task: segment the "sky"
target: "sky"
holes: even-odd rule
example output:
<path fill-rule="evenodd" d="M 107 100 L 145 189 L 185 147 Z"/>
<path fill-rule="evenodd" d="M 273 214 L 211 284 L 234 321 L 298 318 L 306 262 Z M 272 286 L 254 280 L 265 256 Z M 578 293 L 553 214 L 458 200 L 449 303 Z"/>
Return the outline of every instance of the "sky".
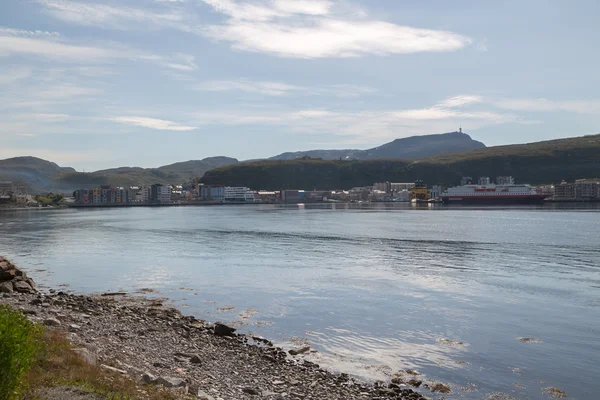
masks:
<path fill-rule="evenodd" d="M 340 148 L 366 149 L 402 137 L 455 131 L 459 128 L 489 146 L 536 141 L 600 133 L 600 28 L 597 23 L 600 7 L 598 0 L 572 2 L 557 0 L 175 0 L 1 0 L 0 5 L 0 158 L 31 155 L 86 171 L 122 166 L 155 167 L 175 162 L 214 156 L 230 156 L 242 160 L 268 157 L 287 151 Z"/>

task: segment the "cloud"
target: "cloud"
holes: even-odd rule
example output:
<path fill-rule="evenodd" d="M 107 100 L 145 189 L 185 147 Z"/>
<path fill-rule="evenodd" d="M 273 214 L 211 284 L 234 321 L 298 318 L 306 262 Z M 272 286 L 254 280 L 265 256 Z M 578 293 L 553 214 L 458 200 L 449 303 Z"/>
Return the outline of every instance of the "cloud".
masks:
<path fill-rule="evenodd" d="M 57 32 L 53 32 L 36 30 L 25 30 L 6 27 L 0 27 L 0 36 L 16 36 L 39 37 L 50 37 L 54 36 L 55 37 L 61 35 Z"/>
<path fill-rule="evenodd" d="M 205 81 L 193 86 L 195 90 L 220 92 L 229 91 L 239 91 L 262 94 L 272 96 L 279 96 L 291 94 L 318 95 L 331 95 L 339 97 L 357 97 L 366 94 L 373 93 L 377 90 L 364 86 L 344 84 L 332 85 L 328 85 L 320 87 L 304 87 L 281 82 L 263 81 L 255 81 L 243 79 L 237 80 L 221 80 Z"/>
<path fill-rule="evenodd" d="M 489 102 L 499 108 L 520 111 L 542 112 L 557 111 L 563 111 L 587 114 L 593 114 L 600 113 L 600 101 L 594 100 L 585 101 L 581 100 L 554 101 L 543 98 L 531 99 L 512 99 L 490 99 Z"/>
<path fill-rule="evenodd" d="M 446 99 L 439 104 L 440 107 L 446 107 L 450 108 L 461 107 L 469 104 L 478 103 L 482 101 L 482 97 L 475 95 L 459 95 Z"/>
<path fill-rule="evenodd" d="M 14 68 L 6 70 L 0 70 L 0 85 L 6 85 L 11 84 L 17 81 L 25 79 L 30 77 L 32 72 L 32 68 L 27 66 L 24 67 Z"/>
<path fill-rule="evenodd" d="M 25 55 L 44 58 L 65 63 L 77 63 L 84 64 L 106 62 L 117 59 L 123 59 L 153 63 L 163 67 L 180 70 L 191 71 L 197 69 L 193 56 L 185 54 L 178 53 L 171 57 L 166 57 L 147 53 L 134 49 L 112 43 L 111 47 L 93 46 L 67 43 L 51 35 L 42 35 L 43 37 L 31 37 L 26 31 L 8 28 L 1 28 L 0 33 L 0 56 Z"/>
<path fill-rule="evenodd" d="M 234 126 L 269 125 L 281 127 L 290 132 L 309 134 L 331 134 L 345 137 L 351 143 L 374 143 L 378 141 L 409 136 L 453 131 L 462 126 L 472 130 L 511 122 L 521 123 L 520 116 L 511 113 L 488 110 L 464 110 L 455 106 L 460 103 L 467 104 L 469 102 L 460 102 L 456 99 L 463 96 L 456 96 L 429 107 L 410 109 L 349 111 L 326 109 L 303 109 L 299 110 L 273 109 L 255 109 L 203 112 L 196 113 L 194 123 L 200 125 L 230 125 Z"/>
<path fill-rule="evenodd" d="M 303 58 L 346 57 L 357 57 L 369 54 L 380 55 L 453 51 L 463 48 L 473 42 L 469 37 L 447 31 L 414 28 L 382 21 L 362 19 L 350 20 L 337 18 L 331 13 L 332 1 L 301 1 L 297 3 L 288 1 L 276 1 L 258 3 L 238 2 L 230 0 L 203 0 L 212 6 L 214 10 L 227 16 L 228 20 L 218 25 L 210 25 L 200 29 L 201 33 L 216 40 L 232 42 L 233 49 L 272 54 L 282 57 Z"/>
<path fill-rule="evenodd" d="M 273 82 L 242 80 L 217 80 L 215 81 L 207 81 L 195 86 L 195 89 L 205 91 L 241 91 L 276 96 L 284 95 L 292 91 L 296 91 L 302 89 L 299 87 L 278 82 Z"/>
<path fill-rule="evenodd" d="M 124 116 L 118 117 L 109 118 L 110 121 L 142 127 L 153 129 L 161 130 L 180 131 L 188 131 L 196 129 L 196 127 L 181 125 L 175 122 L 171 121 L 153 118 L 134 116 Z"/>
<path fill-rule="evenodd" d="M 142 9 L 123 6 L 115 7 L 103 4 L 91 3 L 86 3 L 64 0 L 37 0 L 47 13 L 58 19 L 68 22 L 82 25 L 123 30 L 132 29 L 132 23 L 140 23 L 147 27 L 149 22 L 158 26 L 172 26 L 183 21 L 185 17 L 183 13 L 173 10 L 165 12 L 154 11 L 147 9 Z"/>

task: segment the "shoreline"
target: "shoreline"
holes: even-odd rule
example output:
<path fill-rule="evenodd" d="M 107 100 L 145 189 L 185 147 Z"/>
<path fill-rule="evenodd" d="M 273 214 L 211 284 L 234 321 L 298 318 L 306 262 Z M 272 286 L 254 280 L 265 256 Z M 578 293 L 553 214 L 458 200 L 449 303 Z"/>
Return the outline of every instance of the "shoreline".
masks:
<path fill-rule="evenodd" d="M 399 399 L 421 400 L 427 398 L 414 391 L 408 383 L 397 377 L 388 382 L 364 383 L 344 375 L 332 373 L 303 358 L 309 348 L 303 347 L 287 352 L 261 337 L 235 333 L 235 329 L 219 323 L 211 324 L 191 316 L 185 316 L 177 309 L 165 306 L 160 300 L 118 293 L 109 293 L 89 295 L 67 293 L 51 289 L 42 292 L 35 289 L 0 293 L 0 302 L 22 311 L 31 320 L 65 332 L 78 353 L 89 362 L 130 377 L 141 384 L 150 383 L 185 391 L 197 398 L 208 400 L 253 399 Z"/>

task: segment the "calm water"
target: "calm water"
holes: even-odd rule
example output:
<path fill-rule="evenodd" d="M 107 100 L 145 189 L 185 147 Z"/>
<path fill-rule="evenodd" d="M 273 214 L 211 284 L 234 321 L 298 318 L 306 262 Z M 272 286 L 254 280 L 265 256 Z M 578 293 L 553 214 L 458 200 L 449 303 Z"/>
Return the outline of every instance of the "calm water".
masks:
<path fill-rule="evenodd" d="M 38 282 L 55 287 L 61 284 L 78 293 L 152 288 L 175 302 L 185 312 L 207 319 L 241 323 L 240 329 L 266 336 L 285 346 L 307 340 L 318 352 L 311 357 L 329 368 L 371 379 L 385 379 L 400 369 L 415 368 L 427 378 L 451 384 L 454 394 L 446 398 L 483 399 L 498 391 L 518 398 L 545 399 L 544 387 L 557 387 L 574 399 L 600 399 L 600 209 L 521 208 L 511 209 L 438 208 L 413 210 L 408 206 L 380 206 L 366 208 L 293 206 L 191 207 L 0 212 L 0 251 L 31 272 Z M 534 337 L 542 343 L 521 343 L 519 337 Z"/>

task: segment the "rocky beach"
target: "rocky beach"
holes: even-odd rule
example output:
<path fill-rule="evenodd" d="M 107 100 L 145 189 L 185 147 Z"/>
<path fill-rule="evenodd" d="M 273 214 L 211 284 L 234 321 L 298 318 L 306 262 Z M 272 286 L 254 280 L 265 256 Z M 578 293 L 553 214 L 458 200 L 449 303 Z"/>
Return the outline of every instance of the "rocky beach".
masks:
<path fill-rule="evenodd" d="M 119 293 L 107 293 L 92 295 L 72 294 L 53 290 L 39 291 L 30 277 L 8 260 L 0 257 L 0 302 L 22 311 L 31 320 L 52 329 L 64 332 L 75 351 L 89 363 L 111 372 L 128 376 L 141 385 L 161 386 L 176 394 L 205 400 L 254 399 L 426 399 L 412 389 L 410 385 L 432 390 L 444 390 L 424 384 L 411 375 L 394 377 L 388 382 L 377 382 L 373 384 L 357 381 L 344 374 L 331 373 L 304 359 L 304 355 L 310 348 L 301 347 L 287 352 L 271 343 L 268 339 L 236 333 L 235 329 L 220 323 L 211 324 L 166 306 L 159 300 Z"/>

